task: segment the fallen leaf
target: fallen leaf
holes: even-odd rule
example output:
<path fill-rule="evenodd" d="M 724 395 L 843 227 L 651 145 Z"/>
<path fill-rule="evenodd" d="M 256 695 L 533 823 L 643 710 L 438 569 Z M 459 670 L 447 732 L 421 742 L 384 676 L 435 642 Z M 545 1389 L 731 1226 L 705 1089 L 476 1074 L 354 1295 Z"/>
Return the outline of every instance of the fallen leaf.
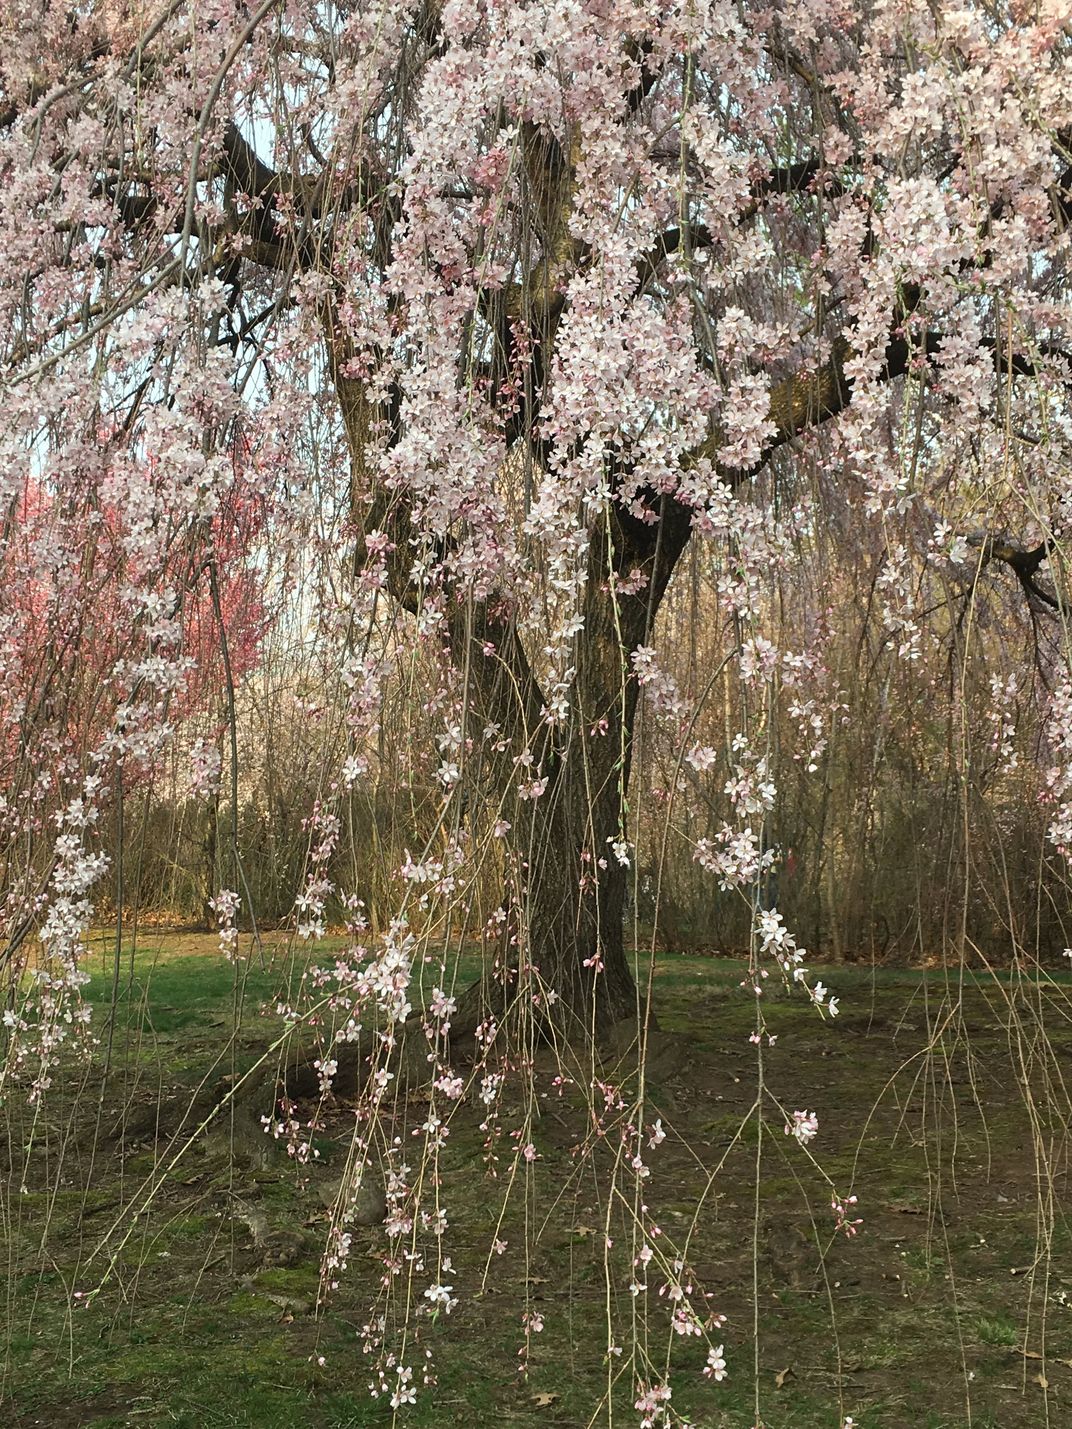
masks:
<path fill-rule="evenodd" d="M 782 1389 L 788 1378 L 795 1377 L 792 1368 L 787 1366 L 775 1374 L 775 1385 L 777 1389 Z"/>
<path fill-rule="evenodd" d="M 1035 1381 L 1045 1392 L 1049 1387 L 1049 1380 L 1041 1373 L 1035 1377 Z"/>
<path fill-rule="evenodd" d="M 533 1403 L 538 1407 L 546 1407 L 554 1403 L 559 1397 L 557 1393 L 551 1392 L 540 1392 L 532 1395 Z"/>

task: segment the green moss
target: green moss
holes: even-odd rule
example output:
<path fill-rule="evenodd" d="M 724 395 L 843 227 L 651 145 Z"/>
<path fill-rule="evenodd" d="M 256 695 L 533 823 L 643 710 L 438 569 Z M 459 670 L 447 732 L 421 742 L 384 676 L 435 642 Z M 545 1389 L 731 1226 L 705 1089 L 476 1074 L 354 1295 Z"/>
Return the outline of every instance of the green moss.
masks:
<path fill-rule="evenodd" d="M 254 1278 L 255 1287 L 263 1290 L 303 1297 L 315 1296 L 319 1287 L 319 1274 L 316 1266 L 299 1266 L 287 1268 L 273 1268 L 260 1271 Z"/>

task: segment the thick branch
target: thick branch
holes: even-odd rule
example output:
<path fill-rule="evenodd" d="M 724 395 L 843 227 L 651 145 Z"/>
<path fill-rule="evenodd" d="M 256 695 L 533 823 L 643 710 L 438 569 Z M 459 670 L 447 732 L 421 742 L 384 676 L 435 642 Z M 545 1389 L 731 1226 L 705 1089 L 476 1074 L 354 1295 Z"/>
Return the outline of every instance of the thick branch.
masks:
<path fill-rule="evenodd" d="M 1039 586 L 1036 577 L 1041 565 L 1047 561 L 1055 546 L 1054 542 L 1046 541 L 1033 548 L 1028 549 L 1017 545 L 1006 537 L 986 532 L 973 532 L 966 537 L 968 544 L 980 550 L 982 565 L 994 560 L 1005 564 L 1012 570 L 1028 599 L 1033 597 L 1052 610 L 1061 610 L 1061 603 L 1057 598 Z"/>
<path fill-rule="evenodd" d="M 809 159 L 773 169 L 767 176 L 751 186 L 751 200 L 738 215 L 738 222 L 743 224 L 758 214 L 765 200 L 771 196 L 805 192 L 824 171 L 824 165 L 820 159 Z M 657 274 L 663 262 L 682 248 L 687 243 L 691 251 L 710 247 L 716 238 L 705 224 L 695 224 L 686 229 L 675 228 L 665 231 L 640 264 L 638 271 L 638 288 L 643 289 Z M 844 192 L 844 185 L 828 174 L 824 190 L 833 198 Z"/>

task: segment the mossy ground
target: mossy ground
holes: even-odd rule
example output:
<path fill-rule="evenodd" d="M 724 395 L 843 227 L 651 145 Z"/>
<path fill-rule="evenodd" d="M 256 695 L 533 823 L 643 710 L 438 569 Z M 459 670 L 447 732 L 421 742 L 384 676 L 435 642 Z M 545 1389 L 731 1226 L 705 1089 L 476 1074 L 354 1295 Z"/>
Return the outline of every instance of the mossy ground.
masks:
<path fill-rule="evenodd" d="M 972 979 L 844 967 L 822 973 L 842 999 L 842 1017 L 823 1024 L 805 1000 L 769 996 L 765 1128 L 759 1129 L 753 1011 L 732 961 L 660 956 L 654 982 L 662 1038 L 649 1075 L 647 1120 L 660 1114 L 668 1139 L 650 1154 L 644 1201 L 723 1315 L 729 1378 L 718 1386 L 701 1376 L 705 1352 L 696 1339 L 673 1336 L 653 1278 L 638 1335 L 656 1364 L 672 1355 L 675 1411 L 703 1429 L 748 1429 L 755 1421 L 752 1324 L 758 1290 L 760 1408 L 768 1429 L 826 1429 L 850 1414 L 859 1429 L 1053 1426 L 1072 1422 L 1072 1240 L 1067 1223 L 1068 1149 L 1059 1100 L 1072 1037 L 1067 980 Z M 368 1396 L 370 1368 L 359 1339 L 383 1269 L 384 1229 L 357 1231 L 349 1269 L 325 1307 L 318 1307 L 319 1259 L 327 1224 L 316 1183 L 278 1152 L 259 1157 L 219 1139 L 179 1137 L 165 1157 L 145 1121 L 154 1108 L 190 1094 L 207 1075 L 241 1075 L 279 1031 L 275 1002 L 294 970 L 278 946 L 243 967 L 242 987 L 207 939 L 160 934 L 132 959 L 121 955 L 118 1011 L 107 1034 L 115 973 L 104 941 L 88 996 L 97 1004 L 102 1041 L 83 1078 L 58 1087 L 44 1114 L 9 1100 L 3 1206 L 6 1271 L 1 1422 L 13 1428 L 142 1425 L 333 1429 L 391 1423 L 390 1407 Z M 636 1424 L 633 1365 L 607 1353 L 607 1316 L 630 1319 L 629 1214 L 609 1192 L 613 1145 L 578 1156 L 592 1123 L 570 1090 L 537 1098 L 532 1137 L 541 1157 L 509 1189 L 510 1146 L 501 1149 L 498 1178 L 489 1177 L 479 1103 L 456 1112 L 441 1163 L 456 1307 L 450 1316 L 423 1320 L 420 1352 L 433 1350 L 437 1381 L 404 1416 L 414 1426 Z M 821 1133 L 811 1148 L 838 1191 L 858 1193 L 863 1225 L 854 1239 L 832 1235 L 829 1184 L 781 1126 L 776 1107 L 818 1109 Z M 289 1235 L 286 1264 L 265 1264 L 241 1205 Z M 348 1111 L 338 1107 L 318 1143 L 325 1164 L 343 1154 Z M 520 1376 L 521 1315 L 543 1315 Z M 483 1274 L 496 1236 L 510 1246 Z M 139 1120 L 142 1131 L 124 1139 L 115 1129 Z M 537 1056 L 537 1087 L 552 1085 Z"/>

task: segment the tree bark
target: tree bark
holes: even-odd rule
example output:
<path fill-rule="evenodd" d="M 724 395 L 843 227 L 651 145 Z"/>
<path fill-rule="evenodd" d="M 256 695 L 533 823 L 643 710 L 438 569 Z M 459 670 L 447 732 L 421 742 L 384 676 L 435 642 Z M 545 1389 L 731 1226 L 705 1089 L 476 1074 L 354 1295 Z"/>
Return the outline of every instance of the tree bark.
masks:
<path fill-rule="evenodd" d="M 498 766 L 500 800 L 511 816 L 510 850 L 517 881 L 509 907 L 500 959 L 464 996 L 451 1025 L 455 1040 L 467 1039 L 487 1018 L 516 1020 L 518 1034 L 530 1017 L 544 1034 L 574 1040 L 602 1040 L 617 1021 L 637 1016 L 642 1007 L 624 941 L 625 894 L 630 870 L 612 846 L 628 843 L 628 793 L 639 693 L 630 655 L 651 638 L 655 617 L 691 531 L 692 511 L 668 497 L 652 498 L 658 520 L 649 524 L 612 505 L 592 535 L 568 722 L 560 733 L 539 720 L 541 698 L 517 633 L 500 625 L 494 656 L 483 653 L 494 624 L 486 613 L 452 623 L 455 660 L 470 671 L 472 701 L 478 719 L 493 719 L 510 738 L 507 755 Z M 514 754 L 525 748 L 548 783 L 539 799 L 519 798 Z"/>

